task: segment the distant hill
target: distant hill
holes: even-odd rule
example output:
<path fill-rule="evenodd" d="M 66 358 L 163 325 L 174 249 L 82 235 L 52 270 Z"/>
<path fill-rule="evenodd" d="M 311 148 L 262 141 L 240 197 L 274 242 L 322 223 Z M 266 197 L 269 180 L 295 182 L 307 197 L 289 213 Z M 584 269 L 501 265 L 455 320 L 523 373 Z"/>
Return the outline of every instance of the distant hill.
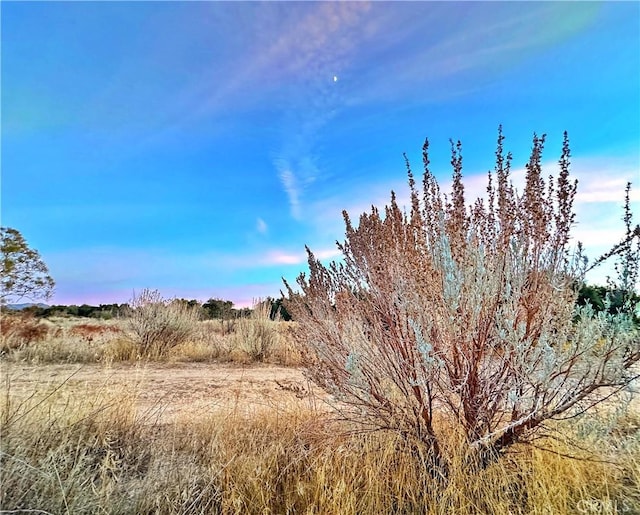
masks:
<path fill-rule="evenodd" d="M 22 303 L 18 304 L 8 304 L 4 306 L 6 309 L 13 310 L 20 310 L 35 306 L 41 308 L 46 308 L 50 307 L 49 305 L 42 303 Z"/>

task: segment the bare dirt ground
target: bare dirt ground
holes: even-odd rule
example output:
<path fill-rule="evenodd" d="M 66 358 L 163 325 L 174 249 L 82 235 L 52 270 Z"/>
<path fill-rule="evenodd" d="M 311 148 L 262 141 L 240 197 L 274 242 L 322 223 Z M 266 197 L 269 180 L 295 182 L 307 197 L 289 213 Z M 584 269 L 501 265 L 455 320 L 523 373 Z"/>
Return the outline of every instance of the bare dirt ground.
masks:
<path fill-rule="evenodd" d="M 245 365 L 208 363 L 176 363 L 116 364 L 108 366 L 97 364 L 59 364 L 31 365 L 4 362 L 0 366 L 5 392 L 9 391 L 14 401 L 34 396 L 41 398 L 49 392 L 55 392 L 59 402 L 79 401 L 103 398 L 116 398 L 127 392 L 134 398 L 137 413 L 157 423 L 169 423 L 183 417 L 204 416 L 212 414 L 230 414 L 249 415 L 265 410 L 297 411 L 302 408 L 326 409 L 328 396 L 305 379 L 300 369 L 266 364 Z M 640 411 L 640 383 L 636 382 L 632 391 L 636 392 L 632 404 L 633 411 Z"/>
<path fill-rule="evenodd" d="M 134 393 L 137 411 L 142 414 L 147 413 L 164 423 L 174 420 L 182 415 L 206 414 L 220 412 L 234 412 L 248 414 L 267 408 L 280 409 L 292 409 L 311 406 L 321 407 L 323 393 L 308 383 L 299 369 L 270 365 L 251 365 L 243 366 L 228 364 L 179 363 L 175 364 L 150 363 L 139 365 L 116 364 L 109 366 L 91 364 L 83 365 L 66 364 L 30 365 L 11 363 L 2 363 L 2 376 L 10 385 L 11 395 L 18 399 L 45 392 L 57 390 L 67 399 L 71 395 L 74 399 L 93 398 L 102 395 L 108 396 L 126 391 Z"/>

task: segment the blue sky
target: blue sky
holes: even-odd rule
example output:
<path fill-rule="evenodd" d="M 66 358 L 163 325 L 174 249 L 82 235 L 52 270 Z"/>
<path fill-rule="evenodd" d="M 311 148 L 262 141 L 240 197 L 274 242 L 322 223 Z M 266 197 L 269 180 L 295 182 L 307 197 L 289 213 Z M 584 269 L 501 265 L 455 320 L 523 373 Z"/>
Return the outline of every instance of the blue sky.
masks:
<path fill-rule="evenodd" d="M 445 188 L 449 178 L 449 138 L 462 140 L 467 191 L 480 194 L 493 163 L 498 124 L 502 124 L 515 169 L 527 163 L 533 133 L 547 133 L 546 173 L 555 173 L 564 129 L 569 132 L 573 156 L 572 174 L 580 180 L 575 233 L 594 257 L 622 236 L 621 206 L 625 181 L 634 180 L 636 214 L 640 188 L 640 4 L 636 2 L 457 3 L 453 2 L 135 2 L 1 2 L 2 137 L 2 225 L 17 228 L 44 259 L 58 285 L 52 302 L 65 304 L 126 302 L 135 290 L 157 288 L 166 296 L 206 299 L 218 296 L 246 306 L 256 297 L 279 295 L 283 277 L 293 280 L 306 267 L 304 244 L 325 259 L 336 258 L 335 241 L 344 237 L 341 209 L 347 209 L 354 219 L 372 204 L 384 205 L 391 189 L 406 193 L 403 152 L 407 153 L 417 174 L 421 171 L 421 146 L 426 136 L 431 142 L 432 169 Z"/>

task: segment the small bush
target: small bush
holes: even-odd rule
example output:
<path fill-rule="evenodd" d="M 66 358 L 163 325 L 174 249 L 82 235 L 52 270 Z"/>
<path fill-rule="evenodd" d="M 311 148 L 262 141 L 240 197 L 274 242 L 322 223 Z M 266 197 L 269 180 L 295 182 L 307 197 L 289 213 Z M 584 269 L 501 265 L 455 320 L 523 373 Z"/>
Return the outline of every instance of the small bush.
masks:
<path fill-rule="evenodd" d="M 276 326 L 279 321 L 273 321 L 270 317 L 271 311 L 269 303 L 259 301 L 255 303 L 250 316 L 239 318 L 236 323 L 234 335 L 238 348 L 247 353 L 251 360 L 261 362 L 269 357 L 274 347 L 278 345 L 279 335 Z"/>
<path fill-rule="evenodd" d="M 236 343 L 235 339 L 231 333 L 227 333 L 223 330 L 219 321 L 215 320 L 205 320 L 200 322 L 194 335 L 194 339 L 200 344 L 211 349 L 211 356 L 215 359 L 229 359 L 235 349 Z M 235 329 L 235 321 L 233 321 L 233 329 Z"/>
<path fill-rule="evenodd" d="M 145 289 L 131 300 L 128 315 L 128 328 L 132 332 L 134 340 L 139 347 L 139 354 L 143 357 L 159 357 L 165 355 L 172 348 L 188 340 L 193 333 L 200 316 L 199 310 L 180 301 L 163 299 L 158 290 Z"/>
<path fill-rule="evenodd" d="M 202 340 L 189 340 L 173 348 L 170 354 L 170 360 L 178 362 L 208 362 L 214 360 L 220 356 L 220 348 Z"/>

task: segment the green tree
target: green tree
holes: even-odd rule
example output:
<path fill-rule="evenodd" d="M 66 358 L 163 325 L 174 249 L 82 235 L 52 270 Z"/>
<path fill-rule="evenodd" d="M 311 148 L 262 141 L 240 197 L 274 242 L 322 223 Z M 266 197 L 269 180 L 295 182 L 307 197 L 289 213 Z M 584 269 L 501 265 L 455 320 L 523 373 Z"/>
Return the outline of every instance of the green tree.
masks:
<path fill-rule="evenodd" d="M 285 306 L 285 301 L 282 297 L 278 298 L 267 297 L 265 301 L 269 306 L 269 318 L 272 320 L 276 320 L 291 321 L 291 315 L 287 310 Z"/>
<path fill-rule="evenodd" d="M 47 299 L 52 295 L 55 283 L 49 274 L 49 270 L 38 252 L 30 247 L 20 232 L 12 228 L 0 227 L 1 270 L 0 303 L 5 304 L 11 301 L 16 302 L 25 298 L 32 300 Z"/>
<path fill-rule="evenodd" d="M 578 293 L 577 304 L 580 306 L 590 305 L 595 312 L 606 311 L 611 314 L 614 314 L 623 311 L 634 311 L 629 309 L 629 305 L 634 306 L 640 304 L 640 296 L 633 291 L 629 292 L 609 286 L 589 285 L 585 283 L 581 287 Z M 636 323 L 640 321 L 637 315 L 633 315 Z"/>
<path fill-rule="evenodd" d="M 596 311 L 602 311 L 605 307 L 604 303 L 607 293 L 607 288 L 603 286 L 590 285 L 583 283 L 578 293 L 577 304 L 580 306 L 584 306 L 588 304 Z"/>
<path fill-rule="evenodd" d="M 234 313 L 233 302 L 228 300 L 224 300 L 217 298 L 212 298 L 202 305 L 208 319 L 216 319 L 227 320 L 231 318 Z"/>

